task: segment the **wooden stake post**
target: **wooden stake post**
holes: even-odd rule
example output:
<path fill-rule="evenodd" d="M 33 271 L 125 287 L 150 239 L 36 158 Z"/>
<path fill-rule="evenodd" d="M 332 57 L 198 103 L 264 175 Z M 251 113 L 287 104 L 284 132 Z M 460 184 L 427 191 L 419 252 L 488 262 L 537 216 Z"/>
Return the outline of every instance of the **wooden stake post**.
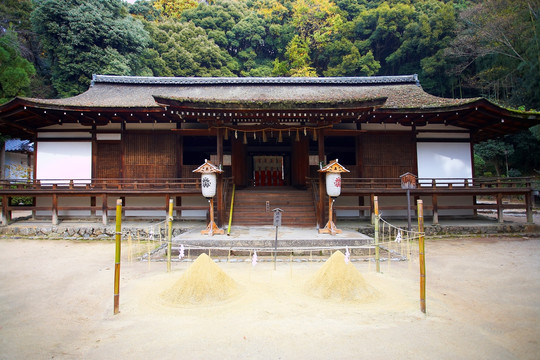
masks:
<path fill-rule="evenodd" d="M 115 263 L 114 286 L 114 313 L 115 315 L 119 313 L 119 296 L 120 274 L 121 248 L 121 229 L 122 207 L 122 200 L 118 198 L 116 205 L 116 224 L 115 243 L 116 247 L 115 256 Z"/>
<path fill-rule="evenodd" d="M 425 259 L 424 232 L 423 206 L 422 200 L 417 200 L 418 214 L 418 220 L 419 242 L 419 251 L 420 273 L 420 307 L 422 312 L 426 314 L 426 282 Z"/>
<path fill-rule="evenodd" d="M 380 263 L 379 242 L 379 226 L 380 222 L 379 218 L 379 214 L 378 197 L 374 195 L 374 229 L 375 251 L 376 272 L 380 273 Z"/>
<path fill-rule="evenodd" d="M 167 246 L 168 244 L 167 253 L 167 272 L 171 272 L 171 262 L 172 240 L 172 230 L 173 212 L 174 204 L 173 199 L 170 199 L 169 202 L 168 221 L 168 227 Z"/>
<path fill-rule="evenodd" d="M 407 203 L 408 225 L 408 231 L 410 232 L 412 227 L 411 224 L 411 209 L 410 194 L 410 190 L 416 188 L 417 178 L 415 175 L 408 172 L 400 176 L 402 189 L 406 189 Z"/>
<path fill-rule="evenodd" d="M 278 229 L 281 225 L 282 221 L 282 214 L 283 210 L 279 208 L 276 208 L 272 210 L 274 213 L 273 221 L 273 225 L 274 225 L 276 230 L 275 237 L 274 261 L 274 270 L 276 270 L 277 255 L 278 241 Z"/>

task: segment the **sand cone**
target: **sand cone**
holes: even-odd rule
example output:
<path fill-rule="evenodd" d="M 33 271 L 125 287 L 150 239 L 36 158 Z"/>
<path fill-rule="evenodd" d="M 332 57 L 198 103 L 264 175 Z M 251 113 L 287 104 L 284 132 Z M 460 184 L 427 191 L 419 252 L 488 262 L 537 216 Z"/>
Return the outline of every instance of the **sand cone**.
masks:
<path fill-rule="evenodd" d="M 165 300 L 174 304 L 182 304 L 220 301 L 228 298 L 236 293 L 237 287 L 235 281 L 230 278 L 207 254 L 203 253 L 196 260 L 172 287 L 161 295 Z"/>
<path fill-rule="evenodd" d="M 314 296 L 324 298 L 331 298 L 343 300 L 367 300 L 372 299 L 375 295 L 375 290 L 367 284 L 361 274 L 352 263 L 346 263 L 344 254 L 340 251 L 336 251 L 307 283 L 306 288 L 307 292 Z"/>

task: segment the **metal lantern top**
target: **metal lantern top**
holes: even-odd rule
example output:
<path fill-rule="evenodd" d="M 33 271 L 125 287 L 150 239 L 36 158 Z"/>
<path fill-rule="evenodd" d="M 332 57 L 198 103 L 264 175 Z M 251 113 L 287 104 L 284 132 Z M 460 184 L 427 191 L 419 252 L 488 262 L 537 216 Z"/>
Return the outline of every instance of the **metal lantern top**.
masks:
<path fill-rule="evenodd" d="M 340 173 L 351 172 L 348 170 L 340 164 L 338 163 L 338 159 L 335 159 L 328 164 L 322 168 L 318 170 L 318 172 L 325 173 Z"/>
<path fill-rule="evenodd" d="M 406 173 L 400 176 L 402 189 L 415 189 L 417 186 L 417 176 L 409 172 Z"/>
<path fill-rule="evenodd" d="M 223 170 L 216 166 L 206 159 L 205 158 L 205 163 L 196 169 L 192 171 L 196 173 L 208 174 L 215 173 L 219 174 L 223 173 Z"/>

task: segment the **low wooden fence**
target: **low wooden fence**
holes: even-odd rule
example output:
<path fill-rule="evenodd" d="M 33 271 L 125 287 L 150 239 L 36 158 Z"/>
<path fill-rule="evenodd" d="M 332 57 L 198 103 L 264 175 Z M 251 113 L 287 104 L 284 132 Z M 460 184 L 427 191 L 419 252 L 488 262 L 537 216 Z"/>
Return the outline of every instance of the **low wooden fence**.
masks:
<path fill-rule="evenodd" d="M 88 211 L 91 217 L 96 216 L 96 212 L 101 211 L 103 223 L 107 224 L 109 211 L 115 212 L 115 204 L 108 205 L 109 198 L 125 200 L 126 197 L 163 197 L 163 202 L 157 205 L 141 206 L 122 206 L 123 212 L 136 210 L 153 211 L 168 211 L 169 198 L 177 198 L 174 210 L 178 212 L 184 210 L 208 210 L 208 206 L 190 206 L 182 205 L 182 198 L 188 196 L 202 196 L 200 178 L 177 178 L 172 179 L 79 179 L 67 180 L 63 179 L 21 180 L 0 180 L 0 196 L 2 203 L 2 225 L 8 224 L 11 219 L 11 212 L 17 210 L 24 210 L 31 211 L 34 215 L 39 211 L 46 211 L 51 213 L 53 224 L 57 224 L 59 211 Z M 58 204 L 61 197 L 82 198 L 90 198 L 90 205 L 63 206 Z M 16 197 L 23 197 L 30 200 L 31 205 L 20 206 L 10 204 L 10 199 Z M 36 198 L 48 198 L 52 201 L 50 206 L 37 206 Z M 227 191 L 221 191 L 222 203 L 227 195 Z M 224 179 L 224 189 L 228 188 L 229 179 Z M 96 205 L 97 199 L 101 199 L 101 205 Z"/>
<path fill-rule="evenodd" d="M 433 223 L 438 225 L 439 219 L 440 210 L 471 210 L 475 212 L 480 209 L 492 209 L 496 210 L 498 221 L 503 222 L 503 209 L 520 209 L 526 212 L 527 222 L 533 223 L 533 191 L 539 180 L 532 177 L 516 178 L 418 178 L 416 188 L 410 190 L 410 195 L 416 198 L 425 197 L 431 197 L 431 204 L 424 204 L 424 209 L 432 211 Z M 372 215 L 374 212 L 374 196 L 381 198 L 387 197 L 406 196 L 406 190 L 402 188 L 400 178 L 355 178 L 343 177 L 341 195 L 346 196 L 358 196 L 360 200 L 358 206 L 334 206 L 335 210 L 350 210 L 369 211 Z M 472 205 L 441 205 L 439 201 L 441 197 L 454 197 L 456 196 L 471 196 L 474 200 Z M 379 205 L 380 210 L 407 210 L 406 202 L 400 205 Z M 494 203 L 481 203 L 477 200 L 481 197 L 493 199 Z M 312 185 L 318 188 L 318 179 L 312 179 Z M 370 203 L 365 205 L 363 201 L 364 197 L 369 197 Z M 321 203 L 318 208 L 323 208 L 325 203 Z M 503 201 L 511 197 L 512 201 Z"/>
<path fill-rule="evenodd" d="M 158 210 L 166 213 L 170 198 L 176 198 L 175 211 L 190 210 L 208 210 L 208 206 L 191 206 L 182 204 L 182 197 L 202 196 L 200 178 L 174 178 L 168 179 L 83 179 L 67 180 L 63 179 L 21 180 L 0 180 L 0 191 L 2 224 L 8 224 L 11 219 L 11 211 L 25 209 L 33 212 L 44 211 L 50 212 L 53 224 L 57 224 L 59 211 L 88 211 L 91 217 L 101 210 L 102 222 L 107 224 L 109 211 L 114 211 L 115 204 L 108 205 L 109 198 L 146 197 L 162 197 L 163 201 L 156 205 L 142 206 L 123 206 L 123 211 L 137 210 L 152 211 Z M 424 204 L 424 208 L 432 211 L 434 224 L 438 223 L 439 211 L 444 210 L 462 210 L 495 209 L 500 223 L 505 209 L 525 209 L 528 222 L 533 223 L 533 191 L 539 180 L 529 177 L 524 178 L 494 178 L 486 179 L 478 178 L 418 179 L 416 188 L 410 190 L 413 197 L 431 197 L 431 204 Z M 360 202 L 355 206 L 335 206 L 335 210 L 351 210 L 368 211 L 373 214 L 373 204 L 375 195 L 381 198 L 388 197 L 405 196 L 406 190 L 402 189 L 400 178 L 383 179 L 342 177 L 342 196 L 358 196 Z M 216 197 L 218 218 L 219 222 L 224 221 L 225 205 L 230 195 L 228 191 L 232 182 L 230 178 L 222 178 L 222 188 Z M 471 196 L 475 198 L 472 205 L 440 205 L 439 198 L 453 196 Z M 64 197 L 79 198 L 90 198 L 90 205 L 59 205 L 59 199 Z M 22 207 L 10 204 L 10 199 L 16 197 L 26 197 L 31 199 L 31 205 Z M 327 200 L 320 198 L 318 191 L 314 190 L 314 202 L 319 204 L 317 209 L 318 219 Z M 406 211 L 408 205 L 385 205 L 380 201 L 380 210 L 399 210 Z M 51 199 L 51 206 L 36 206 L 36 199 L 42 197 Z M 478 203 L 477 197 L 491 197 L 494 203 Z M 313 188 L 318 189 L 318 179 L 309 179 Z M 502 201 L 511 196 L 515 202 Z M 364 204 L 364 197 L 370 198 L 369 204 Z M 101 199 L 101 204 L 97 205 L 97 199 Z"/>

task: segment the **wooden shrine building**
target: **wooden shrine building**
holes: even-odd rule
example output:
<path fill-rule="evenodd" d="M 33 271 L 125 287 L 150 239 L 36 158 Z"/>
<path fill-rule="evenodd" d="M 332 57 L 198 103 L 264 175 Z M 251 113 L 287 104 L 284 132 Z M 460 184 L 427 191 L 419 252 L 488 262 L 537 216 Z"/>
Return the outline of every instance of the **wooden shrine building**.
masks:
<path fill-rule="evenodd" d="M 91 86 L 85 93 L 66 99 L 16 98 L 0 107 L 0 133 L 36 142 L 33 179 L 27 182 L 4 180 L 1 187 L 3 223 L 9 222 L 10 196 L 23 195 L 35 197 L 34 206 L 30 207 L 36 216 L 68 217 L 102 216 L 105 222 L 117 196 L 124 200 L 126 216 L 164 216 L 169 198 L 175 198 L 175 217 L 205 217 L 206 201 L 200 194 L 199 176 L 192 171 L 209 159 L 225 171 L 220 177 L 216 199 L 218 226 L 227 223 L 233 184 L 237 190 L 234 206 L 233 224 L 272 224 L 270 208 L 279 207 L 285 210 L 283 218 L 293 225 L 307 226 L 324 224 L 325 193 L 317 169 L 336 158 L 351 172 L 344 175 L 342 195 L 336 202 L 337 217 L 369 217 L 374 195 L 381 198 L 381 207 L 389 215 L 404 215 L 403 191 L 400 186 L 400 175 L 409 172 L 418 176 L 418 186 L 412 195 L 425 199 L 426 208 L 436 222 L 439 215 L 472 215 L 477 207 L 476 196 L 485 194 L 497 197 L 497 208 L 502 215 L 502 197 L 512 194 L 526 194 L 524 208 L 531 209 L 530 186 L 483 182 L 474 176 L 472 145 L 476 142 L 523 130 L 539 123 L 539 114 L 507 110 L 482 98 L 452 99 L 435 97 L 423 91 L 416 76 L 317 78 L 177 78 L 94 75 Z"/>

